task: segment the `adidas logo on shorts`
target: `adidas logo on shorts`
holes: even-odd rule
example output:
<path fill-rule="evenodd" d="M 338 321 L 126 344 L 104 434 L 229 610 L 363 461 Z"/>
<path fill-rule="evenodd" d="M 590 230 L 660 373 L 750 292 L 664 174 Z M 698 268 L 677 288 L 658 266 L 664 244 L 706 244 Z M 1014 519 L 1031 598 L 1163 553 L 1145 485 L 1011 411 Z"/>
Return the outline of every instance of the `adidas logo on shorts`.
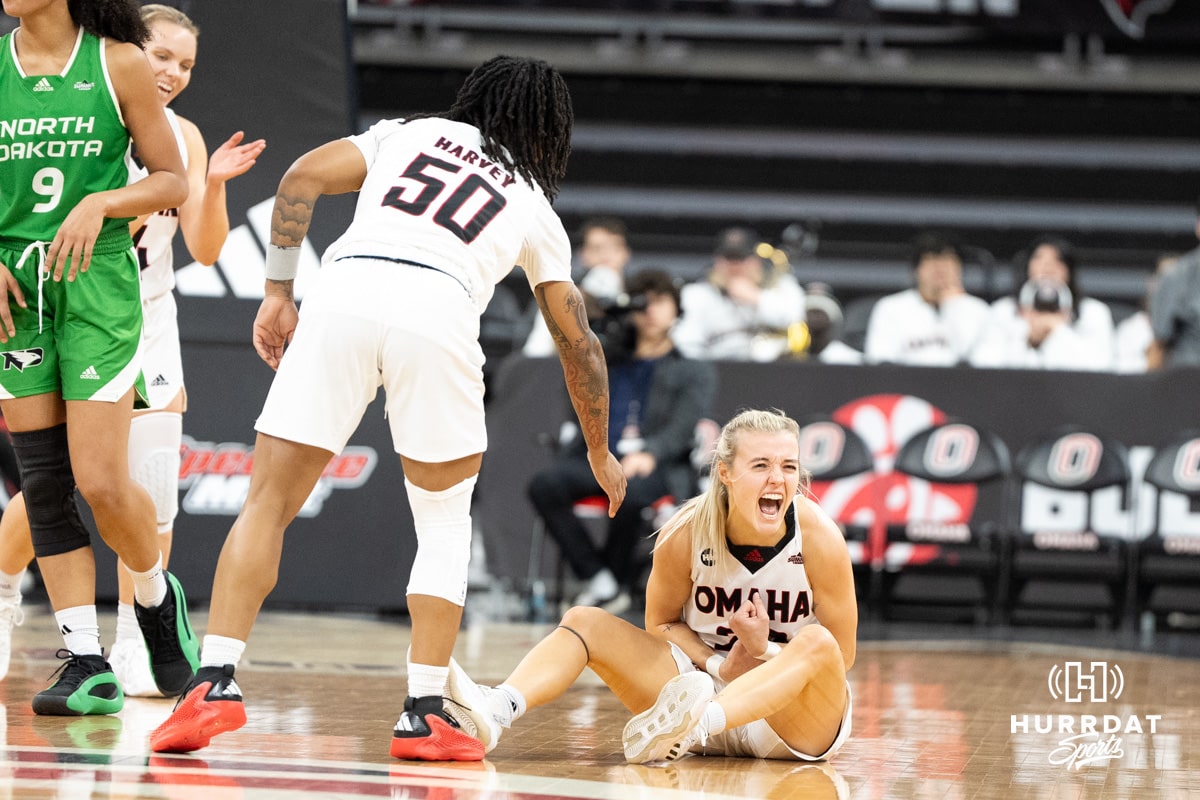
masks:
<path fill-rule="evenodd" d="M 171 383 L 162 374 L 158 374 L 153 380 L 150 385 L 153 387 L 167 386 Z"/>
<path fill-rule="evenodd" d="M 88 366 L 80 375 L 80 380 L 100 380 L 101 378 L 94 366 Z"/>
<path fill-rule="evenodd" d="M 54 91 L 54 88 L 44 76 L 33 87 L 32 91 L 37 92 L 50 92 Z"/>

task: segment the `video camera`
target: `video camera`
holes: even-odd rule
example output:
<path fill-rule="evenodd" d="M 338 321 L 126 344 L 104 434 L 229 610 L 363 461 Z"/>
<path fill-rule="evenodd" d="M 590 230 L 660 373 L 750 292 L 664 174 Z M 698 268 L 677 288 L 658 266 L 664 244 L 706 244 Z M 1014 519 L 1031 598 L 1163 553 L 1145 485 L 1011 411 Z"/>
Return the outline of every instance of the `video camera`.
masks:
<path fill-rule="evenodd" d="M 648 297 L 643 293 L 632 295 L 622 293 L 610 300 L 597 300 L 588 310 L 589 325 L 600 340 L 607 360 L 611 362 L 625 361 L 631 358 L 637 346 L 637 331 L 632 319 L 632 311 L 644 311 L 648 306 Z"/>
<path fill-rule="evenodd" d="M 1061 312 L 1070 313 L 1074 304 L 1070 289 L 1065 285 L 1057 281 L 1041 280 L 1029 280 L 1022 286 L 1019 294 L 1018 301 L 1021 308 L 1038 312 L 1052 313 Z"/>

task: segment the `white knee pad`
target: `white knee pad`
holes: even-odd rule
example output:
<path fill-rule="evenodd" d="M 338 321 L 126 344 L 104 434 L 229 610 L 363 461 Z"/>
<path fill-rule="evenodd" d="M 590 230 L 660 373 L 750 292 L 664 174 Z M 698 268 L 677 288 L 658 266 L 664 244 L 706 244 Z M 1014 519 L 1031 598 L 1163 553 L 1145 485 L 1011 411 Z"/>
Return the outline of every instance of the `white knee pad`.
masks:
<path fill-rule="evenodd" d="M 182 415 L 174 412 L 155 412 L 135 415 L 131 423 L 128 452 L 131 477 L 146 489 L 154 504 L 159 534 L 171 531 L 178 511 L 178 490 L 181 459 L 180 452 L 182 437 Z"/>
<path fill-rule="evenodd" d="M 419 488 L 406 479 L 405 484 L 412 510 L 418 543 L 418 547 L 406 593 L 435 596 L 460 606 L 465 605 L 471 549 L 472 527 L 470 514 L 471 498 L 477 478 L 477 474 L 443 491 L 432 492 Z"/>

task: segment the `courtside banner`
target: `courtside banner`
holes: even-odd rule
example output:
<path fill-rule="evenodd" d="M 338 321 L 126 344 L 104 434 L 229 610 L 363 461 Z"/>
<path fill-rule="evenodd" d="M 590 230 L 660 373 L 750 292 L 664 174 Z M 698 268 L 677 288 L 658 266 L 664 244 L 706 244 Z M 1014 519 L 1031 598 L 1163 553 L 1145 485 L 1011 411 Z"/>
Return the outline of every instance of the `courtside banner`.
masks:
<path fill-rule="evenodd" d="M 209 268 L 192 261 L 180 235 L 175 240 L 175 262 L 181 336 L 186 341 L 243 343 L 250 347 L 251 326 L 263 291 L 264 252 L 269 236 L 273 199 L 283 173 L 297 157 L 320 144 L 355 132 L 354 77 L 345 0 L 290 0 L 284 5 L 256 0 L 203 0 L 183 6 L 200 28 L 197 64 L 190 86 L 174 105 L 178 113 L 198 124 L 210 153 L 237 130 L 244 130 L 247 141 L 263 137 L 268 146 L 252 170 L 226 183 L 231 231 L 217 264 Z M 316 269 L 320 253 L 348 225 L 353 209 L 353 195 L 322 198 L 315 211 L 312 229 L 304 244 L 296 290 L 299 297 Z M 188 382 L 195 403 L 203 401 L 193 393 L 204 389 Z"/>
<path fill-rule="evenodd" d="M 883 366 L 836 366 L 802 362 L 757 363 L 719 362 L 718 391 L 710 416 L 721 425 L 743 408 L 779 408 L 795 418 L 830 416 L 858 432 L 869 444 L 877 473 L 885 480 L 898 450 L 917 431 L 953 418 L 967 420 L 1000 437 L 1013 453 L 1050 430 L 1072 423 L 1103 432 L 1130 448 L 1137 486 L 1152 450 L 1196 423 L 1195 398 L 1200 395 L 1200 369 L 1180 369 L 1149 375 Z M 544 442 L 556 441 L 562 422 L 572 419 L 558 359 L 527 359 L 518 356 L 505 363 L 497 373 L 488 418 L 489 447 L 484 460 L 477 498 L 490 572 L 521 586 L 526 582 L 534 514 L 526 493 L 532 475 L 552 462 L 553 454 Z M 554 576 L 558 550 L 549 544 L 542 564 L 533 565 L 536 574 Z M 1135 524 L 1132 536 L 1145 534 L 1144 528 Z"/>
<path fill-rule="evenodd" d="M 797 362 L 770 364 L 719 362 L 718 393 L 710 417 L 722 424 L 743 407 L 779 408 L 799 419 L 820 415 L 836 418 L 868 438 L 876 469 L 888 463 L 906 440 L 922 428 L 956 417 L 999 435 L 1013 452 L 1049 431 L 1071 422 L 1104 432 L 1127 445 L 1144 471 L 1150 450 L 1195 425 L 1195 397 L 1200 396 L 1200 369 L 1139 376 L 1031 371 L 835 366 Z M 375 400 L 345 450 L 333 457 L 288 534 L 277 587 L 268 600 L 268 606 L 396 610 L 406 608 L 405 585 L 417 546 L 398 457 L 394 454 L 380 399 Z M 245 343 L 185 343 L 183 354 L 190 386 L 181 471 L 180 506 L 172 567 L 196 602 L 208 599 L 219 550 L 244 500 L 253 463 L 254 424 L 273 374 Z M 534 515 L 525 491 L 532 476 L 553 460 L 545 441 L 554 441 L 571 414 L 558 360 L 512 357 L 499 367 L 488 415 L 488 442 L 474 510 L 491 575 L 520 590 L 527 582 Z M 100 599 L 116 598 L 115 574 L 107 548 L 97 548 Z M 557 551 L 549 544 L 534 574 L 553 576 Z"/>

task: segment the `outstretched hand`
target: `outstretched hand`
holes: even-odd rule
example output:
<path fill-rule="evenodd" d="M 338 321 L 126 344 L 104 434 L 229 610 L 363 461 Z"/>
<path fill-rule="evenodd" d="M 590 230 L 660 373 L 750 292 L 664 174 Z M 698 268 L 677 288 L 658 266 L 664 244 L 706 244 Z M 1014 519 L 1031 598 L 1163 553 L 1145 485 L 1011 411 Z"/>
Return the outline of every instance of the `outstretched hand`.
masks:
<path fill-rule="evenodd" d="M 253 341 L 256 352 L 273 370 L 277 370 L 284 353 L 285 346 L 291 342 L 298 322 L 298 311 L 294 301 L 289 297 L 274 295 L 267 295 L 261 304 L 253 326 Z"/>
<path fill-rule="evenodd" d="M 243 144 L 244 132 L 239 130 L 213 152 L 209 160 L 207 176 L 209 181 L 223 183 L 248 171 L 256 162 L 257 157 L 262 153 L 266 146 L 265 140 L 261 139 Z"/>

